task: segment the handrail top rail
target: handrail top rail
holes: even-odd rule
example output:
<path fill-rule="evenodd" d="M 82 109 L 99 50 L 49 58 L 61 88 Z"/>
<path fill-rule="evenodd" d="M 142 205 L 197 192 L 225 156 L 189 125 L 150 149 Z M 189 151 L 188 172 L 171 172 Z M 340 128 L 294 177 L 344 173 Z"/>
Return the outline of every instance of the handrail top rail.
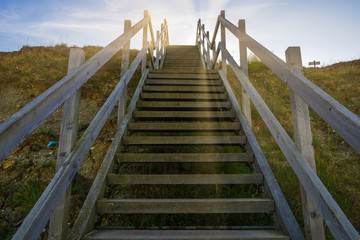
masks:
<path fill-rule="evenodd" d="M 259 43 L 222 16 L 219 14 L 216 24 L 211 47 L 214 49 L 214 45 L 219 25 L 222 24 L 261 60 L 282 80 L 297 94 L 350 145 L 352 148 L 360 154 L 360 118 L 353 113 L 313 83 L 302 74 L 294 70 L 286 63 Z"/>

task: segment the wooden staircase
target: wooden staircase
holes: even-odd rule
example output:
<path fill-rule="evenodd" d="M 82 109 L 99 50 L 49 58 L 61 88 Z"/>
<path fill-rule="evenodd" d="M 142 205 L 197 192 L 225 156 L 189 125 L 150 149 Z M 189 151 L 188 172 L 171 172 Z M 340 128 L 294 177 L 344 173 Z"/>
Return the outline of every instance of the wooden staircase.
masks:
<path fill-rule="evenodd" d="M 96 213 L 99 217 L 95 229 L 86 235 L 83 239 L 290 239 L 279 231 L 275 219 L 276 204 L 264 191 L 264 176 L 254 169 L 254 156 L 251 151 L 223 84 L 216 70 L 204 70 L 197 46 L 169 46 L 162 69 L 151 71 L 148 75 L 136 105 L 137 109 L 133 113 L 133 120 L 127 124 L 127 135 L 122 138 L 122 152 L 117 155 L 118 165 L 115 172 L 108 174 L 106 181 L 108 188 L 107 197 L 96 201 Z M 158 219 L 168 226 L 158 226 Z M 231 194 L 222 194 L 225 189 Z"/>

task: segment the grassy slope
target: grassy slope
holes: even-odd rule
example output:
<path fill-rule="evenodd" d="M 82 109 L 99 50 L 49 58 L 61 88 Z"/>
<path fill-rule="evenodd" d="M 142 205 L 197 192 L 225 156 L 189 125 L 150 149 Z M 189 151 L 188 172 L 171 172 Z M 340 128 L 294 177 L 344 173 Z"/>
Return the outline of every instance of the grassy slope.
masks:
<path fill-rule="evenodd" d="M 358 231 L 360 230 L 360 156 L 311 109 L 310 114 L 317 171 L 320 178 Z M 305 68 L 304 73 L 306 77 L 358 116 L 360 116 L 360 59 L 355 61 L 340 63 L 321 68 Z M 269 131 L 254 107 L 252 105 L 253 130 L 276 176 L 285 195 L 298 221 L 302 223 L 302 212 L 301 208 L 299 184 L 295 174 Z M 289 92 L 285 84 L 264 64 L 253 57 L 249 64 L 249 72 L 250 80 L 290 136 L 294 139 Z M 232 70 L 228 67 L 228 78 L 240 102 L 240 86 Z"/>
<path fill-rule="evenodd" d="M 311 122 L 313 129 L 314 143 L 318 173 L 323 182 L 355 227 L 360 231 L 360 158 L 336 133 L 313 112 L 311 112 Z M 69 50 L 65 45 L 53 47 L 25 47 L 18 52 L 6 53 L 0 53 L 0 88 L 10 85 L 19 90 L 28 90 L 22 97 L 29 102 L 63 77 L 66 73 Z M 312 69 L 305 69 L 305 75 L 316 84 L 356 114 L 360 116 L 360 60 L 336 64 L 328 67 Z M 302 222 L 298 180 L 260 117 L 254 108 L 252 110 L 254 130 L 277 178 L 282 180 L 280 184 L 298 220 Z M 288 90 L 283 82 L 278 79 L 263 63 L 254 60 L 249 64 L 250 79 L 292 138 L 293 137 L 292 124 Z M 12 208 L 19 212 L 19 216 L 12 220 L 13 223 L 22 219 L 27 213 L 42 191 L 34 192 L 33 188 L 45 187 L 49 180 L 31 178 L 33 172 L 29 172 L 30 179 L 24 176 L 11 183 L 0 182 L 0 209 Z M 95 99 L 99 108 L 119 80 L 121 51 L 82 87 L 82 99 Z M 13 224 L 0 221 L 0 239 L 10 235 L 15 230 Z M 24 161 L 5 170 L 1 169 L 0 174 L 7 174 L 15 169 L 31 169 L 34 164 L 29 167 L 28 162 Z M 236 93 L 240 93 L 240 88 L 233 73 L 229 70 L 229 80 Z M 89 47 L 84 48 L 87 59 L 101 49 L 100 47 Z M 51 176 L 54 167 L 51 163 L 37 166 L 42 169 L 41 173 L 48 170 Z M 129 101 L 136 86 L 136 81 L 131 81 L 127 95 Z M 11 189 L 19 188 L 28 193 L 21 196 Z M 80 185 L 73 190 L 75 194 L 83 191 Z M 26 210 L 20 207 L 22 201 L 26 201 Z M 48 137 L 45 131 L 42 137 Z M 24 195 L 30 196 L 23 199 Z M 134 51 L 132 58 L 136 55 Z M 50 140 L 45 138 L 44 142 Z M 1 215 L 0 219 L 4 219 Z"/>

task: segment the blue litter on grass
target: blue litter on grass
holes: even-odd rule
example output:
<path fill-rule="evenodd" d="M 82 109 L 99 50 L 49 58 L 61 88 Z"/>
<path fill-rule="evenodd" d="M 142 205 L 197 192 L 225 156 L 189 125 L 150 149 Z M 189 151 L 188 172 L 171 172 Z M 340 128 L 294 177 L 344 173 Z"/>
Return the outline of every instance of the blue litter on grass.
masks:
<path fill-rule="evenodd" d="M 51 146 L 55 146 L 57 143 L 58 142 L 52 141 L 46 146 L 50 147 Z"/>

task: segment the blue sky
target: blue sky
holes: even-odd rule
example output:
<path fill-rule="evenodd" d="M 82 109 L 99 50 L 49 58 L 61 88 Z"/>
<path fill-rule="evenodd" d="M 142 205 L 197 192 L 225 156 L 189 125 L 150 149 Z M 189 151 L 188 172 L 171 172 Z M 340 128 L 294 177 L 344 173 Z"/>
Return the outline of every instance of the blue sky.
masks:
<path fill-rule="evenodd" d="M 129 1 L 119 0 L 44 0 L 0 0 L 0 51 L 13 51 L 18 50 L 24 45 L 36 46 L 41 45 L 47 46 L 62 43 L 72 46 L 96 45 L 105 46 L 123 32 L 123 23 L 125 19 L 130 19 L 134 24 L 142 18 L 144 8 L 148 9 L 153 21 L 154 28 L 158 30 L 164 17 L 168 20 L 171 44 L 194 44 L 196 27 L 196 22 L 200 17 L 211 35 L 214 29 L 216 18 L 221 9 L 225 9 L 227 18 L 236 25 L 239 19 L 246 19 L 247 33 L 284 60 L 285 51 L 288 46 L 300 46 L 302 51 L 303 65 L 307 66 L 308 61 L 319 60 L 323 64 L 329 64 L 341 61 L 346 61 L 360 58 L 360 0 L 311 0 L 251 0 L 183 0 L 179 1 L 163 0 L 133 0 Z M 230 52 L 238 59 L 238 41 L 227 32 L 227 45 Z M 141 38 L 140 33 L 131 43 L 131 48 L 140 48 Z"/>

